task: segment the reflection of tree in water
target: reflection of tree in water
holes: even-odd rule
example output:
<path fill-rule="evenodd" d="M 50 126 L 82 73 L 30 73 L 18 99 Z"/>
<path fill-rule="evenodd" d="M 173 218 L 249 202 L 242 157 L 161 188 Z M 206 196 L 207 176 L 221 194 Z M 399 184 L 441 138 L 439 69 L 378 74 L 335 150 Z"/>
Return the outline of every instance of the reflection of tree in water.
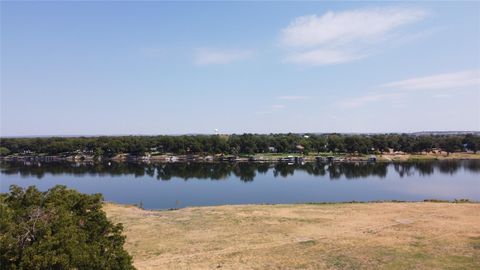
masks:
<path fill-rule="evenodd" d="M 452 161 L 446 160 L 447 161 L 442 161 L 438 163 L 438 165 L 440 172 L 444 173 L 453 174 L 459 170 L 460 166 L 459 162 Z"/>
<path fill-rule="evenodd" d="M 258 173 L 262 174 L 266 174 L 268 172 L 270 168 L 270 164 L 268 163 L 258 163 L 256 164 Z"/>
<path fill-rule="evenodd" d="M 238 163 L 234 167 L 233 172 L 235 176 L 239 177 L 242 181 L 246 182 L 253 181 L 256 175 L 257 168 L 256 164 L 252 163 Z"/>
<path fill-rule="evenodd" d="M 293 165 L 290 165 L 286 163 L 277 163 L 274 167 L 273 173 L 274 177 L 283 176 L 281 177 L 286 177 L 294 174 L 295 168 Z"/>
<path fill-rule="evenodd" d="M 279 176 L 286 177 L 290 175 L 294 175 L 294 171 L 303 171 L 310 175 L 319 176 L 323 176 L 328 173 L 330 179 L 334 180 L 344 177 L 348 179 L 362 178 L 370 176 L 374 176 L 385 177 L 387 173 L 387 164 L 383 163 L 374 164 L 358 163 L 347 163 L 329 164 L 329 165 L 321 163 L 307 163 L 303 165 L 289 165 L 285 163 L 280 163 L 275 165 L 274 172 L 275 177 Z"/>
<path fill-rule="evenodd" d="M 480 162 L 479 162 L 475 160 L 467 160 L 469 161 L 465 161 L 465 166 L 466 170 L 474 172 L 480 172 Z"/>
<path fill-rule="evenodd" d="M 185 180 L 194 179 L 202 179 L 221 180 L 226 178 L 231 175 L 232 169 L 232 164 L 226 163 L 166 163 L 164 164 L 156 164 L 157 172 L 157 179 L 165 180 L 169 180 L 173 177 L 177 177 Z"/>
<path fill-rule="evenodd" d="M 388 164 L 389 163 L 337 163 L 333 164 L 315 163 L 296 164 L 278 163 L 274 164 L 262 163 L 166 163 L 152 164 L 107 162 L 103 163 L 82 163 L 60 162 L 36 163 L 8 162 L 0 162 L 0 169 L 4 175 L 18 174 L 24 177 L 33 176 L 41 180 L 46 174 L 57 175 L 64 174 L 78 176 L 88 175 L 93 176 L 119 176 L 132 175 L 136 177 L 146 176 L 162 180 L 169 180 L 173 178 L 178 178 L 186 180 L 195 179 L 223 180 L 233 175 L 243 181 L 253 181 L 258 174 L 266 174 L 271 170 L 274 177 L 286 177 L 293 176 L 295 172 L 303 172 L 309 175 L 318 176 L 324 176 L 328 175 L 329 179 L 334 180 L 343 178 L 350 179 L 365 178 L 371 176 L 385 177 L 390 165 L 400 177 L 409 176 L 417 173 L 422 176 L 430 175 L 436 172 L 454 174 L 461 168 L 473 172 L 480 172 L 480 161 L 471 160 L 468 161 L 409 162 Z"/>
<path fill-rule="evenodd" d="M 399 175 L 399 176 L 403 178 L 405 176 L 411 176 L 414 174 L 414 170 L 413 170 L 415 165 L 412 163 L 394 163 L 393 165 L 394 169 Z"/>
<path fill-rule="evenodd" d="M 326 164 L 312 163 L 306 163 L 298 168 L 299 170 L 303 170 L 304 171 L 310 175 L 318 176 L 322 176 L 326 175 L 326 171 L 325 169 L 327 165 Z"/>
<path fill-rule="evenodd" d="M 33 176 L 39 179 L 43 178 L 47 173 L 53 175 L 60 175 L 64 174 L 77 176 L 90 175 L 101 175 L 117 176 L 126 175 L 143 176 L 145 173 L 145 165 L 128 163 L 82 163 L 60 162 L 43 162 L 45 163 L 31 162 L 26 163 L 20 162 L 1 162 L 0 166 L 2 173 L 7 175 L 14 174 L 19 174 L 24 177 Z"/>
<path fill-rule="evenodd" d="M 387 168 L 388 164 L 384 163 L 362 164 L 354 164 L 348 163 L 346 164 L 342 164 L 341 168 L 341 172 L 347 179 L 364 178 L 370 176 L 377 176 L 383 178 L 387 175 Z"/>
<path fill-rule="evenodd" d="M 415 164 L 415 168 L 421 176 L 426 176 L 430 175 L 434 173 L 434 164 L 431 162 L 418 162 L 416 163 Z"/>
<path fill-rule="evenodd" d="M 447 160 L 443 161 L 432 162 L 426 161 L 400 163 L 395 163 L 394 166 L 396 172 L 402 177 L 406 176 L 410 176 L 418 172 L 422 176 L 427 176 L 433 174 L 437 168 L 439 172 L 446 174 L 454 174 L 462 167 L 469 171 L 475 172 L 475 167 L 480 167 L 480 162 L 472 160 L 470 161 L 464 161 Z M 473 169 L 469 168 L 473 167 Z"/>
<path fill-rule="evenodd" d="M 151 166 L 146 166 L 145 171 L 146 175 L 148 175 L 150 177 L 154 177 L 155 175 L 155 167 L 150 165 Z"/>

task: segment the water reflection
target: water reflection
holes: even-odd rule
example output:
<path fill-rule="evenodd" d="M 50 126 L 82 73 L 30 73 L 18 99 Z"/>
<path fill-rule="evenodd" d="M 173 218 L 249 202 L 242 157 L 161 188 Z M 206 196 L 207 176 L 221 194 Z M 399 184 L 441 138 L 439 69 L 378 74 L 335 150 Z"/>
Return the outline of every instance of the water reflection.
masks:
<path fill-rule="evenodd" d="M 245 182 L 253 181 L 260 174 L 265 174 L 272 170 L 274 178 L 284 178 L 292 176 L 298 172 L 304 172 L 309 175 L 327 177 L 331 180 L 335 180 L 343 178 L 350 179 L 368 178 L 372 176 L 385 178 L 390 168 L 401 177 L 408 177 L 413 175 L 428 176 L 436 173 L 454 175 L 460 170 L 476 173 L 480 172 L 480 161 L 470 160 L 458 161 L 414 162 L 392 163 L 341 163 L 335 164 L 313 163 L 297 164 L 293 165 L 284 163 L 271 164 L 267 163 L 174 163 L 152 164 L 107 162 L 103 163 L 81 163 L 59 162 L 40 163 L 30 162 L 0 162 L 1 173 L 5 175 L 13 175 L 18 174 L 24 177 L 35 177 L 41 180 L 46 174 L 55 175 L 66 174 L 76 176 L 126 176 L 143 177 L 147 176 L 155 179 L 167 181 L 173 178 L 179 178 L 185 180 L 198 179 L 222 180 L 234 176 Z"/>
<path fill-rule="evenodd" d="M 464 161 L 449 161 L 369 164 L 363 163 L 347 163 L 331 164 L 311 163 L 292 165 L 281 163 L 276 164 L 258 163 L 178 163 L 156 164 L 122 163 L 24 163 L 15 162 L 0 163 L 0 192 L 7 192 L 10 185 L 14 184 L 26 187 L 34 184 L 41 190 L 46 190 L 60 183 L 84 193 L 102 193 L 106 200 L 129 204 L 140 204 L 149 209 L 161 209 L 191 206 L 229 204 L 273 203 L 326 202 L 388 200 L 405 200 L 414 201 L 428 199 L 442 199 L 449 200 L 465 198 L 473 200 L 480 200 L 480 161 Z M 362 181 L 348 181 L 353 179 Z"/>

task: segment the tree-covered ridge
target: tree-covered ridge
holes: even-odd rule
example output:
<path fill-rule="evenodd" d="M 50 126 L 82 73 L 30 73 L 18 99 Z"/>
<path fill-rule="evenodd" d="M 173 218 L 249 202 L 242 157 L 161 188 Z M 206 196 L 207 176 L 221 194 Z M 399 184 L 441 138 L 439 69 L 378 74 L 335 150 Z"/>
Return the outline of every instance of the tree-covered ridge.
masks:
<path fill-rule="evenodd" d="M 121 224 L 112 224 L 102 210 L 102 198 L 101 194 L 91 195 L 82 194 L 76 191 L 67 189 L 63 186 L 57 186 L 45 192 L 40 192 L 34 187 L 23 189 L 16 186 L 12 186 L 9 193 L 0 195 L 0 263 L 1 269 L 122 269 L 134 269 L 130 255 L 122 248 L 126 238 L 121 234 L 123 229 Z"/>
<path fill-rule="evenodd" d="M 232 155 L 277 152 L 277 153 L 308 152 L 360 153 L 365 154 L 383 152 L 390 150 L 414 153 L 439 149 L 448 152 L 471 150 L 476 152 L 480 147 L 480 136 L 471 134 L 463 135 L 424 135 L 394 134 L 362 135 L 328 134 L 249 134 L 237 135 L 193 135 L 171 136 L 122 136 L 100 137 L 60 137 L 38 138 L 1 138 L 0 143 L 0 155 L 5 156 L 13 154 L 42 154 L 53 155 L 79 153 L 79 152 L 97 156 L 111 157 L 123 153 L 140 156 L 148 152 L 161 154 L 166 153 L 182 155 L 187 154 L 228 154 Z"/>

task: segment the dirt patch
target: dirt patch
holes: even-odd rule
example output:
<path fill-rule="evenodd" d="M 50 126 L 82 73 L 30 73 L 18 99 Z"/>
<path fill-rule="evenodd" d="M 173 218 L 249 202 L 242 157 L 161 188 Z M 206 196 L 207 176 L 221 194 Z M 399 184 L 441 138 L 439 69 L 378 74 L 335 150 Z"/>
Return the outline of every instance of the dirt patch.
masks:
<path fill-rule="evenodd" d="M 106 204 L 104 209 L 113 221 L 123 223 L 127 237 L 126 248 L 132 255 L 136 266 L 140 269 L 370 269 L 374 268 L 397 269 L 480 269 L 480 204 L 468 203 L 461 204 L 424 202 L 420 203 L 380 203 L 297 205 L 258 205 L 203 207 L 187 208 L 174 211 L 148 211 L 126 206 Z"/>

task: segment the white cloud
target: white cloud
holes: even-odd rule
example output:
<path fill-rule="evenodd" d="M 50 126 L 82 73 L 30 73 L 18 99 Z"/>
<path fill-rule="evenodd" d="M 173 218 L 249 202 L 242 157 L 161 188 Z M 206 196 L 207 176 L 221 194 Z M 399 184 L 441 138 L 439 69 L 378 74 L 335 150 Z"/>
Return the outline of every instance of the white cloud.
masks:
<path fill-rule="evenodd" d="M 309 98 L 306 96 L 279 96 L 275 98 L 278 98 L 276 99 L 287 100 L 303 100 Z"/>
<path fill-rule="evenodd" d="M 447 89 L 454 89 L 470 87 L 480 87 L 480 70 L 467 70 L 455 72 L 439 74 L 430 76 L 413 78 L 404 80 L 387 83 L 382 85 L 384 87 L 397 89 L 402 90 L 424 90 Z"/>
<path fill-rule="evenodd" d="M 272 104 L 271 108 L 276 110 L 285 108 L 285 105 L 277 104 L 273 105 Z"/>
<path fill-rule="evenodd" d="M 418 21 L 426 16 L 426 11 L 415 9 L 389 8 L 374 8 L 372 9 L 367 9 L 339 12 L 328 12 L 321 16 L 311 15 L 296 18 L 289 26 L 282 31 L 283 37 L 282 41 L 286 46 L 301 47 L 314 47 L 320 45 L 335 43 L 346 43 L 358 40 L 377 38 L 382 36 L 401 26 Z"/>
<path fill-rule="evenodd" d="M 351 61 L 362 58 L 362 55 L 356 55 L 349 52 L 338 50 L 331 50 L 317 49 L 319 50 L 314 50 L 303 52 L 295 52 L 290 54 L 285 58 L 285 62 L 301 64 L 321 65 L 342 63 Z"/>
<path fill-rule="evenodd" d="M 237 61 L 243 60 L 252 57 L 252 51 L 246 50 L 224 50 L 202 49 L 197 49 L 196 52 L 194 62 L 198 65 L 205 65 L 226 64 L 231 63 Z"/>
<path fill-rule="evenodd" d="M 423 10 L 418 9 L 398 8 L 391 8 L 376 8 L 355 10 L 339 12 L 328 12 L 320 16 L 314 15 L 301 16 L 295 19 L 285 28 L 281 32 L 281 42 L 284 47 L 296 50 L 296 52 L 290 53 L 285 60 L 288 62 L 314 64 L 320 65 L 342 63 L 362 58 L 369 54 L 367 51 L 371 50 L 374 45 L 386 41 L 399 34 L 396 31 L 401 27 L 421 20 L 426 17 L 427 13 Z"/>
<path fill-rule="evenodd" d="M 387 101 L 392 102 L 400 102 L 402 97 L 411 97 L 419 92 L 409 90 L 442 90 L 441 92 L 429 97 L 437 99 L 451 98 L 453 95 L 450 90 L 454 91 L 460 89 L 474 88 L 480 91 L 480 70 L 466 70 L 456 72 L 439 74 L 430 76 L 413 78 L 399 81 L 392 82 L 381 85 L 381 87 L 390 88 L 394 91 L 388 91 L 384 88 L 381 92 L 370 93 L 366 95 L 338 101 L 334 104 L 341 108 L 355 108 L 363 106 L 370 103 Z M 404 106 L 397 103 L 391 106 Z"/>
<path fill-rule="evenodd" d="M 355 108 L 360 107 L 366 105 L 370 103 L 385 101 L 389 100 L 390 101 L 395 101 L 402 97 L 402 94 L 398 93 L 371 93 L 366 95 L 349 99 L 343 100 L 336 103 L 335 105 L 342 108 Z"/>

